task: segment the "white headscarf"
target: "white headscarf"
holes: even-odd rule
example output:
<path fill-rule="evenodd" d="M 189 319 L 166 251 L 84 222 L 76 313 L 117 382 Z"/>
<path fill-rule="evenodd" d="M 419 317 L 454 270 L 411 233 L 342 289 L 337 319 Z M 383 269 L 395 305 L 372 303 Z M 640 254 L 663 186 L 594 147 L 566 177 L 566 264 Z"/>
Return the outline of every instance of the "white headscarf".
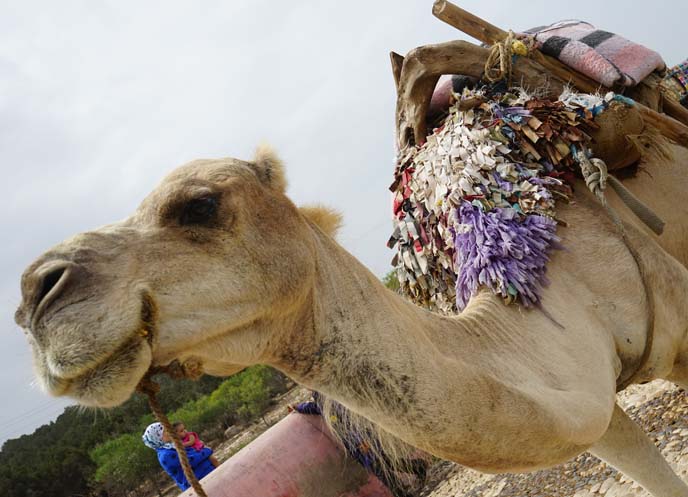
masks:
<path fill-rule="evenodd" d="M 156 422 L 149 425 L 142 436 L 143 443 L 147 446 L 153 449 L 173 449 L 175 445 L 171 442 L 163 442 L 163 436 L 164 428 L 160 422 Z"/>

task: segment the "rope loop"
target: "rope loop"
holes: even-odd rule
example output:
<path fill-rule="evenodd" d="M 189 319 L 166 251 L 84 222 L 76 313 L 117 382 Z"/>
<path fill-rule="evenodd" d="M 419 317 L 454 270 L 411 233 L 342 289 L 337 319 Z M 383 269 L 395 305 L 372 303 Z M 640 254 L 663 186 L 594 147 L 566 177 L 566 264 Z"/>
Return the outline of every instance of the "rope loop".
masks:
<path fill-rule="evenodd" d="M 514 35 L 510 30 L 507 37 L 502 41 L 495 43 L 491 49 L 485 64 L 484 72 L 484 76 L 486 80 L 492 83 L 502 80 L 506 78 L 510 87 L 512 64 L 511 60 L 512 52 L 512 46 Z"/>
<path fill-rule="evenodd" d="M 601 159 L 593 158 L 589 159 L 584 151 L 577 147 L 574 152 L 574 156 L 580 166 L 582 174 L 587 186 L 603 205 L 607 206 L 606 198 L 604 193 L 607 185 L 608 171 L 606 164 Z"/>
<path fill-rule="evenodd" d="M 492 45 L 491 49 L 485 64 L 484 71 L 484 77 L 490 84 L 507 78 L 507 85 L 511 87 L 512 63 L 513 55 L 528 56 L 534 47 L 534 39 L 531 37 L 523 37 L 523 35 L 519 38 L 510 30 L 505 39 Z"/>

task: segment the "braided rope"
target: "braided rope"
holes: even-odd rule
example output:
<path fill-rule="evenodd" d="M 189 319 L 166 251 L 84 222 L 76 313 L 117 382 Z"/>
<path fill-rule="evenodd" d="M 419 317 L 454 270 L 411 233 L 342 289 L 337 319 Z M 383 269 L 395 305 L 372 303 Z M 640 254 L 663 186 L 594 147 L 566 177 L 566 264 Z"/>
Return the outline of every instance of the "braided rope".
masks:
<path fill-rule="evenodd" d="M 148 402 L 151 409 L 158 420 L 163 426 L 165 430 L 171 437 L 180 460 L 185 477 L 196 493 L 198 497 L 208 497 L 195 474 L 189 462 L 187 453 L 180 439 L 160 405 L 156 396 L 160 388 L 150 377 L 152 373 L 148 373 L 141 381 L 137 387 L 137 390 L 148 396 Z"/>
<path fill-rule="evenodd" d="M 503 41 L 495 43 L 492 47 L 485 63 L 484 76 L 487 81 L 493 83 L 501 80 L 507 78 L 508 86 L 511 86 L 512 56 L 512 46 L 514 39 L 514 33 L 510 30 L 507 36 Z"/>
<path fill-rule="evenodd" d="M 588 159 L 583 150 L 576 149 L 574 153 L 576 159 L 581 167 L 581 171 L 587 186 L 607 210 L 618 227 L 623 227 L 616 213 L 608 204 L 604 193 L 608 183 L 612 187 L 624 204 L 649 228 L 658 235 L 662 234 L 665 223 L 648 207 L 628 190 L 618 179 L 608 174 L 607 166 L 601 159 L 593 158 Z"/>
<path fill-rule="evenodd" d="M 535 46 L 535 41 L 533 37 L 523 37 L 517 38 L 513 31 L 509 31 L 505 39 L 492 45 L 492 46 L 484 67 L 484 78 L 491 83 L 499 81 L 506 78 L 508 86 L 511 87 L 512 63 L 513 55 L 528 56 Z"/>

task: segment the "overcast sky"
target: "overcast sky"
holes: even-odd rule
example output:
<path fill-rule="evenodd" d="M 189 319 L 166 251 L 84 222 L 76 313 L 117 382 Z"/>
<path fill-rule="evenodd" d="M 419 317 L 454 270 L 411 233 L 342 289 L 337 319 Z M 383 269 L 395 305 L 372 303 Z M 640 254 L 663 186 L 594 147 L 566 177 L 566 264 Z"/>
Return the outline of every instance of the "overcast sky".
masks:
<path fill-rule="evenodd" d="M 45 250 L 65 237 L 127 216 L 164 175 L 174 167 L 192 159 L 232 156 L 248 160 L 259 141 L 273 144 L 287 164 L 290 197 L 298 203 L 324 202 L 342 211 L 346 222 L 340 241 L 379 276 L 388 271 L 392 253 L 384 246 L 389 234 L 389 192 L 393 169 L 393 121 L 395 96 L 388 54 L 391 49 L 403 54 L 415 46 L 466 37 L 431 16 L 431 0 L 275 1 L 52 1 L 0 0 L 0 164 L 4 180 L 0 182 L 2 243 L 0 247 L 0 379 L 0 441 L 27 433 L 58 416 L 68 401 L 52 399 L 33 385 L 30 350 L 12 317 L 19 302 L 19 277 L 24 267 Z M 519 30 L 564 19 L 580 18 L 658 50 L 670 66 L 688 56 L 682 34 L 688 11 L 686 0 L 644 3 L 624 1 L 465 1 L 460 5 L 501 28 Z"/>

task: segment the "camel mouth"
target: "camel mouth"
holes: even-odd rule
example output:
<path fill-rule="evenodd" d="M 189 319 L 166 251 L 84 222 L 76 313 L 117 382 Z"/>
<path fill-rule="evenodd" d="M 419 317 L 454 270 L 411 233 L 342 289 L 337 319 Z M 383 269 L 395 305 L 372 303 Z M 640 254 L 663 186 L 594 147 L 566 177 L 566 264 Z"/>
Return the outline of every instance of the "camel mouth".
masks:
<path fill-rule="evenodd" d="M 141 299 L 139 323 L 135 330 L 131 332 L 124 341 L 103 358 L 70 378 L 51 372 L 49 367 L 43 377 L 45 387 L 53 396 L 70 396 L 83 405 L 102 407 L 109 407 L 120 404 L 127 400 L 151 364 L 156 337 L 156 306 L 151 296 L 144 292 Z"/>

